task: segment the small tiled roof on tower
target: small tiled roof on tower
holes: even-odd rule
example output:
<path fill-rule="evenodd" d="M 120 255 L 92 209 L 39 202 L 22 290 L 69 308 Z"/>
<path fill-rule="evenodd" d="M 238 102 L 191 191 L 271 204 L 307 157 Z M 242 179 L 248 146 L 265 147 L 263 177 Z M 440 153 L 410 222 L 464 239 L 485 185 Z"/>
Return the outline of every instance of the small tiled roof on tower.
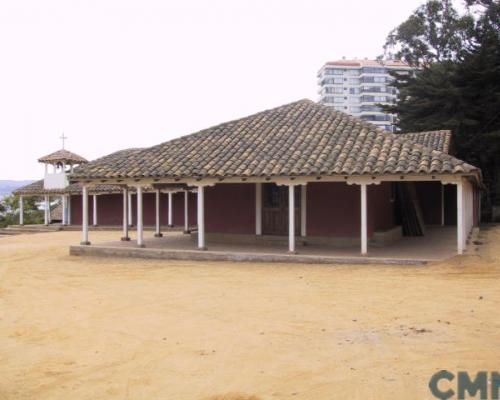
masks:
<path fill-rule="evenodd" d="M 464 174 L 480 176 L 479 169 L 441 151 L 437 151 L 419 144 L 401 135 L 392 134 L 360 119 L 306 99 L 254 114 L 247 117 L 225 123 L 139 151 L 126 159 L 114 160 L 100 159 L 77 168 L 69 179 L 73 181 L 91 179 L 98 180 L 132 178 L 171 178 L 175 179 L 192 178 L 307 176 L 359 175 L 414 174 L 426 175 L 435 174 Z"/>
<path fill-rule="evenodd" d="M 62 149 L 55 152 L 40 158 L 38 161 L 42 163 L 55 163 L 59 162 L 83 164 L 89 161 L 82 157 L 81 156 L 64 149 Z"/>

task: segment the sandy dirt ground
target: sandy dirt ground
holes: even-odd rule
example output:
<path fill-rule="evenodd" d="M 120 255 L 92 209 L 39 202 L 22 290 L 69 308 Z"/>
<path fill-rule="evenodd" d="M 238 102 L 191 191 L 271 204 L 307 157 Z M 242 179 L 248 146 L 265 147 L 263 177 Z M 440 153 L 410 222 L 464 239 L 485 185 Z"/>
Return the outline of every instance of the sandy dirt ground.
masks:
<path fill-rule="evenodd" d="M 432 399 L 427 386 L 430 376 L 439 369 L 458 371 L 498 370 L 500 355 L 500 227 L 490 227 L 482 232 L 479 255 L 465 256 L 425 267 L 280 265 L 133 260 L 70 257 L 67 245 L 79 242 L 79 232 L 61 232 L 0 238 L 0 399 L 192 399 L 199 400 L 337 399 Z M 118 232 L 90 232 L 93 242 L 116 239 Z"/>

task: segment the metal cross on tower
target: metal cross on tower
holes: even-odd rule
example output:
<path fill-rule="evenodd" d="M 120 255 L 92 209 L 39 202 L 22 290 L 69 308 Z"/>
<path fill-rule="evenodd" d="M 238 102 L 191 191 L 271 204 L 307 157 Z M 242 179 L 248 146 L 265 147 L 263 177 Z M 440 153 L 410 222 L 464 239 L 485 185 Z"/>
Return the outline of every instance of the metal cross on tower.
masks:
<path fill-rule="evenodd" d="M 65 141 L 67 138 L 64 134 L 64 132 L 63 132 L 61 137 L 60 138 L 62 141 L 62 149 L 65 149 Z"/>

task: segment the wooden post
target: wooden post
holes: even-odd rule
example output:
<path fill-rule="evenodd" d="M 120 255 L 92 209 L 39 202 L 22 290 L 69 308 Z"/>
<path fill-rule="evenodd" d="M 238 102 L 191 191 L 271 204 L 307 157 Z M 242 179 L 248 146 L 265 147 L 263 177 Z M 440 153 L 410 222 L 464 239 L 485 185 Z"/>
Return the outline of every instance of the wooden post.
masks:
<path fill-rule="evenodd" d="M 255 190 L 256 188 L 255 207 L 256 207 L 255 212 L 256 210 L 255 217 L 255 231 L 256 235 L 262 235 L 262 183 L 256 183 Z"/>
<path fill-rule="evenodd" d="M 88 198 L 88 187 L 84 185 L 82 188 L 82 240 L 80 244 L 83 245 L 90 245 L 90 243 L 88 237 L 89 227 Z"/>
<path fill-rule="evenodd" d="M 205 241 L 205 235 L 204 212 L 204 186 L 197 186 L 197 213 L 198 235 L 198 250 L 206 250 Z"/>
<path fill-rule="evenodd" d="M 463 206 L 463 183 L 459 182 L 457 185 L 457 253 L 462 256 L 464 249 L 464 229 Z"/>
<path fill-rule="evenodd" d="M 289 253 L 295 253 L 295 185 L 289 185 Z"/>
<path fill-rule="evenodd" d="M 62 195 L 61 197 L 62 209 L 62 224 L 65 225 L 67 224 L 67 208 L 66 195 Z"/>
<path fill-rule="evenodd" d="M 361 254 L 366 256 L 367 252 L 367 244 L 368 240 L 367 235 L 367 186 L 364 182 L 360 185 L 361 189 Z"/>
<path fill-rule="evenodd" d="M 129 190 L 128 193 L 128 208 L 127 206 L 128 212 L 128 225 L 131 226 L 133 225 L 133 215 L 132 198 L 132 194 Z"/>
<path fill-rule="evenodd" d="M 130 238 L 128 232 L 128 210 L 129 206 L 128 202 L 129 196 L 128 189 L 124 187 L 123 192 L 123 212 L 122 219 L 123 231 L 123 235 L 121 238 L 122 241 L 130 241 Z"/>
<path fill-rule="evenodd" d="M 71 225 L 72 221 L 71 216 L 71 195 L 67 195 L 67 224 L 70 225 Z"/>
<path fill-rule="evenodd" d="M 50 209 L 49 200 L 49 196 L 45 195 L 44 202 L 44 223 L 45 225 L 49 225 L 49 217 Z"/>
<path fill-rule="evenodd" d="M 21 194 L 19 197 L 19 225 L 24 225 L 24 210 L 23 197 Z"/>
<path fill-rule="evenodd" d="M 144 245 L 143 232 L 143 189 L 140 185 L 139 187 L 138 185 L 136 193 L 137 197 L 137 245 L 140 247 L 145 247 Z"/>
<path fill-rule="evenodd" d="M 155 232 L 154 237 L 161 237 L 163 236 L 160 229 L 160 191 L 161 190 L 157 189 L 155 195 L 156 199 L 155 204 L 155 218 L 156 216 Z"/>
<path fill-rule="evenodd" d="M 97 213 L 98 215 L 97 202 L 97 196 L 95 193 L 93 196 L 93 226 L 97 226 L 98 224 L 98 218 Z"/>
<path fill-rule="evenodd" d="M 306 223 L 307 223 L 306 219 L 307 213 L 307 186 L 305 185 L 301 185 L 301 237 L 305 238 L 307 235 Z"/>
<path fill-rule="evenodd" d="M 168 225 L 169 227 L 173 227 L 173 194 L 174 193 L 170 192 L 168 194 Z"/>
<path fill-rule="evenodd" d="M 182 233 L 186 234 L 190 233 L 189 228 L 189 192 L 186 190 L 184 193 L 184 232 Z"/>

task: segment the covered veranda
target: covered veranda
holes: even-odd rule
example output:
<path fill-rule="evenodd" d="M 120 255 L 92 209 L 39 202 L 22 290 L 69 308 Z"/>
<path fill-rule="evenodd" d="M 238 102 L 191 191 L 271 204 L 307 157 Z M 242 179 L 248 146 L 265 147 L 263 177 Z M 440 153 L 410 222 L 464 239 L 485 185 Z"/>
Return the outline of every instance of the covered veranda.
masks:
<path fill-rule="evenodd" d="M 375 176 L 299 177 L 289 177 L 266 179 L 187 180 L 183 183 L 163 183 L 150 181 L 130 183 L 136 193 L 137 224 L 132 241 L 128 222 L 129 218 L 128 187 L 123 184 L 123 233 L 120 241 L 90 245 L 88 220 L 88 193 L 91 183 L 83 184 L 83 210 L 82 241 L 80 246 L 72 246 L 72 254 L 107 254 L 142 257 L 209 259 L 220 260 L 229 259 L 268 260 L 296 262 L 336 262 L 366 259 L 370 262 L 419 263 L 444 259 L 464 252 L 475 222 L 475 209 L 478 203 L 473 183 L 467 177 L 452 175 L 441 176 L 393 175 L 389 176 Z M 405 237 L 383 246 L 373 243 L 373 233 L 369 236 L 369 212 L 375 214 L 381 211 L 369 206 L 368 191 L 384 182 L 388 184 L 398 182 L 433 182 L 439 186 L 452 185 L 456 188 L 456 205 L 452 211 L 456 216 L 456 224 L 445 226 L 445 205 L 443 195 L 440 203 L 441 224 L 427 227 L 425 236 Z M 359 214 L 351 216 L 351 221 L 359 221 L 359 237 L 342 244 L 316 241 L 308 235 L 308 203 L 307 187 L 319 181 L 340 184 L 358 191 Z M 205 221 L 207 217 L 205 207 L 205 193 L 208 188 L 219 187 L 236 182 L 254 187 L 253 209 L 253 235 L 212 235 L 206 232 Z M 197 198 L 197 226 L 195 232 L 190 232 L 190 226 L 185 226 L 183 232 L 165 234 L 162 230 L 158 210 L 160 191 L 184 191 L 186 202 L 189 191 L 195 191 Z M 263 205 L 262 186 L 271 182 L 286 188 L 288 205 L 288 236 L 273 236 L 263 233 Z M 156 191 L 156 226 L 153 234 L 145 234 L 143 219 L 143 194 L 145 186 Z M 300 198 L 299 212 L 294 203 Z M 200 251 L 207 253 L 203 256 L 197 255 Z M 138 252 L 130 251 L 135 248 L 141 248 Z M 189 218 L 186 214 L 184 220 L 188 222 Z"/>

